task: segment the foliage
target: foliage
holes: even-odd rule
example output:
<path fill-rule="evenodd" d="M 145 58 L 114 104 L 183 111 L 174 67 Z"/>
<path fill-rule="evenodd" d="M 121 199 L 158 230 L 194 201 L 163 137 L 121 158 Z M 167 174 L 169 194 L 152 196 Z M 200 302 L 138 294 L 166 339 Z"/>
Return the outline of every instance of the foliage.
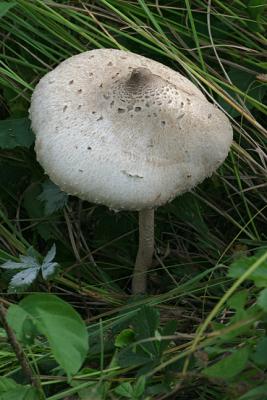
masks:
<path fill-rule="evenodd" d="M 215 378 L 223 378 L 224 380 L 228 380 L 234 377 L 238 374 L 243 371 L 246 366 L 248 361 L 249 351 L 250 350 L 246 347 L 236 350 L 235 349 L 234 353 L 225 357 L 211 366 L 208 367 L 203 370 L 203 373 L 210 377 Z"/>
<path fill-rule="evenodd" d="M 45 203 L 44 212 L 45 210 L 45 215 L 49 215 L 63 208 L 67 203 L 67 198 L 68 198 L 67 194 L 61 191 L 60 190 L 57 185 L 56 186 L 53 182 L 49 181 L 45 181 L 42 186 L 43 189 L 42 193 L 38 196 L 38 200 L 39 199 Z"/>
<path fill-rule="evenodd" d="M 4 149 L 12 149 L 18 146 L 25 147 L 29 148 L 32 144 L 34 140 L 33 134 L 30 129 L 30 121 L 26 118 L 20 118 L 18 119 L 7 119 L 0 122 L 0 147 Z"/>
<path fill-rule="evenodd" d="M 39 262 L 32 249 L 28 250 L 28 256 L 20 255 L 20 262 L 16 262 L 10 260 L 1 265 L 0 267 L 9 271 L 15 270 L 16 271 L 21 271 L 15 273 L 12 278 L 9 285 L 9 292 L 13 292 L 22 291 L 29 288 L 36 279 L 39 273 L 41 273 L 43 280 L 49 280 L 53 275 L 54 277 L 56 271 L 59 266 L 58 263 L 53 261 L 55 257 L 56 253 L 56 248 L 54 243 L 53 245 L 44 258 L 42 263 Z M 34 253 L 31 256 L 30 253 Z"/>
<path fill-rule="evenodd" d="M 33 294 L 20 301 L 19 305 L 11 305 L 8 311 L 7 318 L 9 324 L 18 338 L 29 345 L 29 338 L 32 345 L 34 340 L 39 334 L 44 335 L 47 339 L 54 357 L 60 365 L 69 376 L 75 374 L 80 368 L 84 360 L 88 350 L 88 336 L 85 324 L 78 313 L 66 302 L 54 295 L 50 294 Z"/>
<path fill-rule="evenodd" d="M 22 385 L 18 384 L 13 380 L 8 378 L 2 377 L 0 379 L 0 400 L 37 400 L 37 394 L 36 390 L 28 385 Z"/>
<path fill-rule="evenodd" d="M 171 398 L 213 400 L 263 400 L 266 396 L 267 301 L 266 170 L 266 63 L 263 48 L 266 43 L 266 4 L 257 0 L 235 0 L 231 2 L 194 0 L 131 1 L 109 0 L 74 2 L 67 0 L 46 1 L 32 0 L 16 0 L 0 2 L 1 51 L 0 56 L 0 270 L 1 301 L 7 310 L 7 318 L 48 400 L 72 399 L 152 399 Z M 28 113 L 32 91 L 39 79 L 61 61 L 79 52 L 102 47 L 125 49 L 148 56 L 181 72 L 198 85 L 207 96 L 227 113 L 234 128 L 234 142 L 229 156 L 219 171 L 192 191 L 156 211 L 156 255 L 153 267 L 149 274 L 149 296 L 134 299 L 129 296 L 129 283 L 137 247 L 137 214 L 126 212 L 114 213 L 103 207 L 80 201 L 64 193 L 45 176 L 35 157 L 34 144 Z M 0 327 L 0 399 L 36 400 L 37 393 L 26 381 L 4 331 Z"/>
<path fill-rule="evenodd" d="M 256 252 L 254 256 L 247 257 L 243 257 L 239 258 L 230 265 L 228 275 L 233 278 L 238 278 L 244 274 L 253 264 L 253 263 L 257 262 L 258 258 L 267 251 L 267 248 L 261 250 Z M 267 260 L 265 260 L 258 268 L 249 275 L 250 280 L 254 281 L 255 285 L 259 287 L 267 287 Z"/>
<path fill-rule="evenodd" d="M 124 398 L 129 398 L 133 400 L 137 400 L 141 398 L 144 392 L 145 388 L 145 379 L 144 377 L 140 377 L 133 386 L 128 382 L 123 383 L 117 386 L 115 390 L 116 394 L 121 396 Z"/>

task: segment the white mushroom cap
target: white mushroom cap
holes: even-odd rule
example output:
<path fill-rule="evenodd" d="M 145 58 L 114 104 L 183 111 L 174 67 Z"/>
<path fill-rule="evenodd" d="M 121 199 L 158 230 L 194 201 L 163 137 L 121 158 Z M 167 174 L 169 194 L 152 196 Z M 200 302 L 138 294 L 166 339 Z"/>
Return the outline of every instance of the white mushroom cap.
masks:
<path fill-rule="evenodd" d="M 101 49 L 81 53 L 66 60 L 42 78 L 35 89 L 30 110 L 33 131 L 36 135 L 36 151 L 38 159 L 47 174 L 60 188 L 68 193 L 89 201 L 106 205 L 114 209 L 128 209 L 137 210 L 156 207 L 168 202 L 177 195 L 189 190 L 209 176 L 225 159 L 232 141 L 232 128 L 226 116 L 212 104 L 208 102 L 200 90 L 181 74 L 157 62 L 136 54 L 113 49 Z"/>

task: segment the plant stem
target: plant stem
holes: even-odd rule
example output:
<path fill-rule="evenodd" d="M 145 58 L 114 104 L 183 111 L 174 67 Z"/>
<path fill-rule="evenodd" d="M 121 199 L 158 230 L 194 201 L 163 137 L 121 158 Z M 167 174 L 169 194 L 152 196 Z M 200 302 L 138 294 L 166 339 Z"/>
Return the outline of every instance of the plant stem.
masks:
<path fill-rule="evenodd" d="M 150 266 L 151 268 L 153 254 L 154 250 L 154 209 L 147 209 L 139 211 L 139 247 L 136 259 L 132 283 L 132 293 L 135 294 L 146 293 L 147 271 Z"/>
<path fill-rule="evenodd" d="M 25 354 L 12 329 L 8 323 L 6 317 L 6 312 L 4 307 L 0 302 L 0 321 L 6 333 L 8 340 L 16 355 L 18 361 L 21 367 L 23 373 L 27 380 L 29 380 L 33 386 L 37 389 L 40 395 L 40 399 L 44 399 L 43 391 L 37 377 L 35 377 L 32 371 L 29 363 Z"/>

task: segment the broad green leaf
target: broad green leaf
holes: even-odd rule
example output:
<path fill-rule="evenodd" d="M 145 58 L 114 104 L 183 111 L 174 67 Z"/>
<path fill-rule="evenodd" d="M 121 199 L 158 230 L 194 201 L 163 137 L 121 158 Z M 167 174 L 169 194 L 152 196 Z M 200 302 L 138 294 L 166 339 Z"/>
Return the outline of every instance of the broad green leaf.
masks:
<path fill-rule="evenodd" d="M 250 332 L 252 325 L 253 327 L 253 321 L 249 324 L 245 324 L 244 326 L 239 326 L 239 321 L 249 319 L 249 312 L 244 309 L 240 309 L 230 318 L 230 322 L 226 325 L 229 327 L 232 325 L 236 327 L 233 330 L 229 332 L 224 334 L 222 338 L 223 341 L 227 341 L 232 339 L 238 336 L 243 335 L 249 332 Z"/>
<path fill-rule="evenodd" d="M 12 149 L 16 147 L 25 147 L 29 148 L 34 141 L 34 136 L 30 128 L 30 123 L 29 119 L 25 118 L 20 118 L 18 119 L 8 119 L 0 121 L 0 148 L 5 149 Z"/>
<path fill-rule="evenodd" d="M 175 332 L 177 327 L 177 321 L 173 320 L 171 320 L 167 322 L 161 330 L 161 335 L 164 336 L 174 335 Z M 170 340 L 167 340 L 163 339 L 160 344 L 160 354 L 162 354 L 165 349 L 167 349 L 168 346 L 170 342 Z"/>
<path fill-rule="evenodd" d="M 32 317 L 22 308 L 19 305 L 13 304 L 8 308 L 7 319 L 8 323 L 12 328 L 18 340 L 23 343 L 27 345 L 32 345 L 36 336 L 38 332 L 35 325 Z"/>
<path fill-rule="evenodd" d="M 36 294 L 25 297 L 20 303 L 20 306 L 27 312 L 34 317 L 39 331 L 46 336 L 49 342 L 51 349 L 56 360 L 69 376 L 78 372 L 87 354 L 88 348 L 88 336 L 85 324 L 78 313 L 68 304 L 55 295 L 47 294 Z"/>
<path fill-rule="evenodd" d="M 267 288 L 261 291 L 257 300 L 257 304 L 266 312 L 267 312 Z"/>
<path fill-rule="evenodd" d="M 24 386 L 17 383 L 12 379 L 7 378 L 3 377 L 0 377 L 0 400 L 39 400 L 39 397 L 35 389 L 29 386 Z"/>
<path fill-rule="evenodd" d="M 247 393 L 238 398 L 238 400 L 267 400 L 267 384 L 264 384 L 260 386 L 252 389 L 247 392 Z"/>
<path fill-rule="evenodd" d="M 245 307 L 248 295 L 247 291 L 243 290 L 231 296 L 227 303 L 230 307 L 236 310 L 239 310 L 244 308 Z"/>
<path fill-rule="evenodd" d="M 267 337 L 265 337 L 261 339 L 257 345 L 255 352 L 252 356 L 254 362 L 261 367 L 267 368 Z"/>
<path fill-rule="evenodd" d="M 155 341 L 155 336 L 158 331 L 159 325 L 159 312 L 155 309 L 151 307 L 147 306 L 143 306 L 135 315 L 131 321 L 131 325 L 132 325 L 136 342 L 141 341 L 144 339 L 149 339 L 143 343 L 131 345 L 120 351 L 118 355 L 118 361 L 120 365 L 124 367 L 136 365 L 146 365 L 159 359 L 160 353 L 160 347 L 161 343 L 159 341 Z"/>
<path fill-rule="evenodd" d="M 12 328 L 15 333 L 16 336 L 19 341 L 24 342 L 25 335 L 24 330 L 24 324 L 26 320 L 30 318 L 30 315 L 22 308 L 19 305 L 13 304 L 8 308 L 7 316 L 7 320 L 9 324 Z"/>
<path fill-rule="evenodd" d="M 151 307 L 147 306 L 143 306 L 134 317 L 132 321 L 132 325 L 135 333 L 136 342 L 143 339 L 150 339 L 148 338 L 154 339 L 156 331 L 159 327 L 159 312 L 155 309 Z M 147 342 L 140 345 L 146 351 L 154 355 L 158 355 L 159 351 L 158 350 L 160 344 L 152 340 L 151 342 Z"/>
<path fill-rule="evenodd" d="M 241 372 L 245 367 L 247 363 L 249 353 L 249 349 L 246 347 L 235 351 L 230 355 L 225 357 L 221 360 L 211 366 L 204 369 L 203 372 L 207 376 L 215 378 L 220 378 L 226 380 L 232 378 Z"/>
<path fill-rule="evenodd" d="M 115 393 L 119 395 L 127 398 L 134 399 L 134 392 L 132 386 L 129 382 L 126 382 L 121 384 L 115 388 Z"/>
<path fill-rule="evenodd" d="M 115 346 L 121 348 L 125 347 L 134 342 L 134 338 L 135 338 L 134 332 L 132 329 L 128 328 L 129 329 L 125 329 L 119 333 L 115 340 Z"/>
<path fill-rule="evenodd" d="M 8 391 L 9 390 L 16 388 L 19 385 L 12 379 L 4 377 L 0 377 L 0 394 L 1 394 Z"/>
<path fill-rule="evenodd" d="M 119 352 L 118 357 L 118 362 L 121 367 L 130 367 L 147 364 L 154 360 L 153 359 L 152 356 L 143 352 L 135 352 L 131 349 L 126 348 Z"/>
<path fill-rule="evenodd" d="M 79 373 L 75 375 L 75 378 L 71 380 L 70 385 L 73 387 L 77 387 L 77 393 L 79 397 L 76 399 L 85 400 L 101 400 L 106 399 L 106 396 L 107 392 L 110 388 L 110 383 L 108 382 L 102 381 L 100 385 L 97 380 L 94 380 L 90 381 L 90 374 L 98 371 L 96 369 L 86 368 L 82 368 L 79 372 Z M 79 389 L 80 386 L 82 381 L 79 378 L 79 376 L 85 376 L 83 375 L 88 375 L 87 384 L 85 388 Z"/>
<path fill-rule="evenodd" d="M 234 278 L 238 278 L 244 274 L 258 259 L 260 255 L 262 252 L 250 257 L 242 258 L 239 259 L 235 261 L 230 265 L 228 273 L 228 276 Z M 256 286 L 261 287 L 267 287 L 267 261 L 265 261 L 253 272 L 252 272 L 248 279 L 253 280 Z"/>
<path fill-rule="evenodd" d="M 40 397 L 35 388 L 19 385 L 18 387 L 0 395 L 0 400 L 40 400 Z"/>
<path fill-rule="evenodd" d="M 219 355 L 225 353 L 225 349 L 222 347 L 212 344 L 214 345 L 208 346 L 207 346 L 204 348 L 205 352 L 209 357 L 214 358 L 214 357 Z"/>
<path fill-rule="evenodd" d="M 109 382 L 101 382 L 100 386 L 96 381 L 92 381 L 90 386 L 84 389 L 78 390 L 77 392 L 79 396 L 79 400 L 102 400 L 106 398 L 106 393 L 108 392 L 109 386 Z M 74 397 L 73 400 L 75 399 L 76 400 Z"/>
<path fill-rule="evenodd" d="M 141 397 L 144 392 L 145 388 L 146 380 L 144 376 L 141 376 L 134 385 L 134 396 L 137 398 Z"/>
<path fill-rule="evenodd" d="M 166 380 L 165 378 L 165 382 L 161 383 L 150 384 L 147 388 L 146 392 L 149 397 L 147 398 L 152 399 L 156 399 L 159 397 L 160 393 L 164 399 L 163 395 L 166 395 L 166 399 L 168 395 L 172 390 L 172 382 L 171 384 L 170 379 L 167 378 Z M 192 400 L 194 399 L 189 399 L 184 398 L 180 400 Z M 177 400 L 179 399 L 174 399 Z"/>
<path fill-rule="evenodd" d="M 14 7 L 17 3 L 16 1 L 8 1 L 10 2 L 5 1 L 1 1 L 0 6 L 0 18 L 2 18 L 10 9 Z"/>
<path fill-rule="evenodd" d="M 68 196 L 65 192 L 61 191 L 59 187 L 49 180 L 49 181 L 44 182 L 42 185 L 43 189 L 42 193 L 37 198 L 43 202 L 44 202 L 45 215 L 50 215 L 56 211 L 63 208 L 67 203 L 68 197 Z"/>

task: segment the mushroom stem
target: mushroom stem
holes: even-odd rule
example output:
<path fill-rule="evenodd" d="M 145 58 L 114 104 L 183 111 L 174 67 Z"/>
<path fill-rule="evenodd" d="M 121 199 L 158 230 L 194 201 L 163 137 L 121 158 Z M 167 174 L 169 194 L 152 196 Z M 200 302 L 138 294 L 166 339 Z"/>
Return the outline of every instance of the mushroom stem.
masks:
<path fill-rule="evenodd" d="M 136 259 L 132 282 L 132 293 L 137 294 L 146 293 L 147 271 L 150 266 L 151 268 L 153 254 L 154 250 L 154 209 L 147 209 L 139 211 L 139 247 Z"/>

